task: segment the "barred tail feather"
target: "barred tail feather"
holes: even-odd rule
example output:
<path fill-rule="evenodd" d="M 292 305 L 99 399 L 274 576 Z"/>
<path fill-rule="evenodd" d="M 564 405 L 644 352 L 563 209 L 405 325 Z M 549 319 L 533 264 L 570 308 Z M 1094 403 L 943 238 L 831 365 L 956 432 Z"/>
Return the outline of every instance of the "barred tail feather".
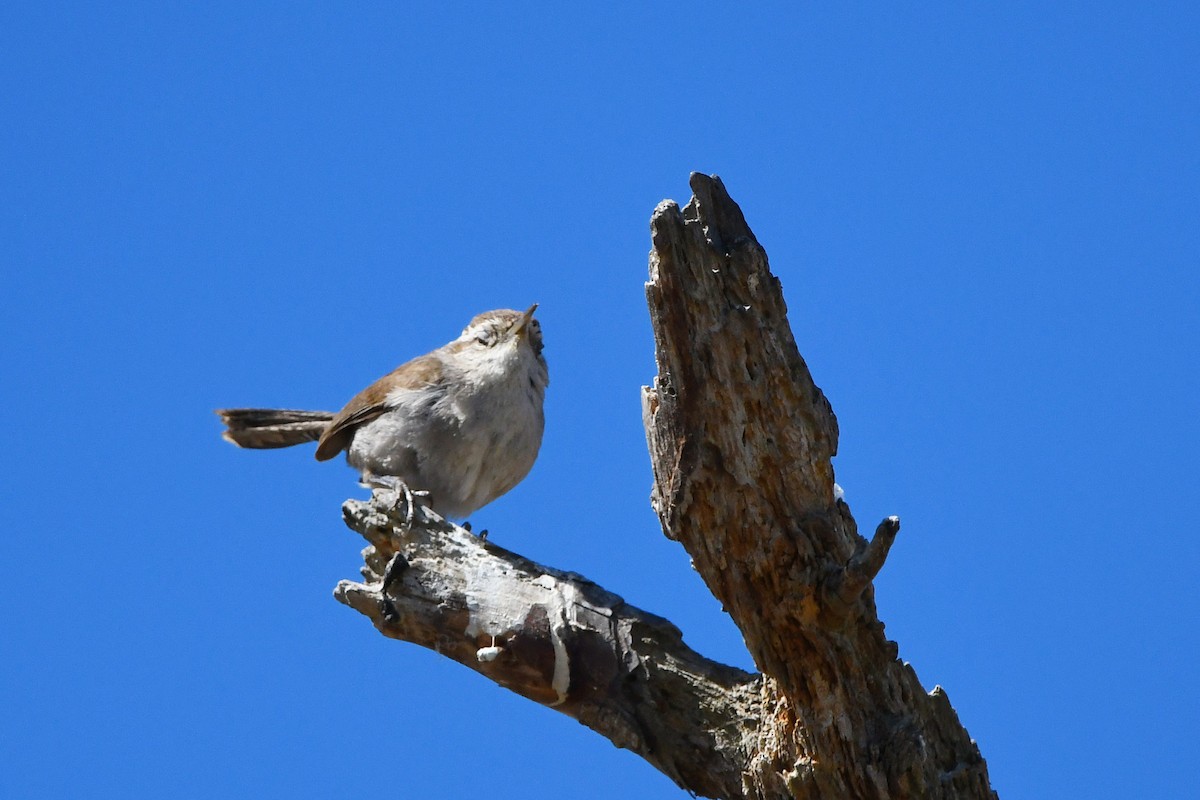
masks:
<path fill-rule="evenodd" d="M 248 408 L 244 409 L 220 409 L 216 411 L 228 429 L 222 433 L 223 438 L 239 447 L 257 449 L 281 448 L 317 440 L 335 415 L 331 412 Z"/>

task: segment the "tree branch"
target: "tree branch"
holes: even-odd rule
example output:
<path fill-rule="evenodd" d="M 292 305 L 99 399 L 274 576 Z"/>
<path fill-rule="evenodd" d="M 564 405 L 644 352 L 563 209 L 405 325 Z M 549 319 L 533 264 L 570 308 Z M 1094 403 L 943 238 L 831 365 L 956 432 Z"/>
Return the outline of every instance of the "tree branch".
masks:
<path fill-rule="evenodd" d="M 891 516 L 882 521 L 877 528 L 874 538 L 869 542 L 864 541 L 841 573 L 836 573 L 827 583 L 827 602 L 840 604 L 847 615 L 881 569 L 900 528 L 899 517 Z"/>
<path fill-rule="evenodd" d="M 343 506 L 346 523 L 371 543 L 364 551 L 364 583 L 342 581 L 334 597 L 368 617 L 383 635 L 428 647 L 523 696 L 571 716 L 622 747 L 639 754 L 689 792 L 710 797 L 741 797 L 742 769 L 758 733 L 762 701 L 762 678 L 704 658 L 685 645 L 677 628 L 664 619 L 638 609 L 581 576 L 539 565 L 451 524 L 423 508 L 407 528 L 390 492 L 378 491 L 369 502 L 349 501 Z M 387 572 L 392 572 L 386 601 L 382 589 Z"/>
<path fill-rule="evenodd" d="M 366 538 L 364 583 L 341 582 L 335 597 L 368 617 L 384 635 L 429 647 L 522 695 L 578 719 L 621 747 L 633 750 L 693 794 L 722 798 L 993 798 L 984 761 L 939 686 L 928 694 L 882 630 L 871 585 L 900 529 L 897 517 L 883 520 L 870 543 L 859 535 L 848 505 L 835 497 L 832 462 L 839 438 L 836 418 L 801 357 L 789 326 L 780 285 L 740 210 L 717 177 L 692 175 L 693 198 L 682 211 L 673 201 L 660 204 L 651 219 L 652 249 L 647 289 L 659 374 L 642 392 L 643 414 L 654 474 L 652 499 L 665 535 L 682 543 L 704 580 L 741 629 L 761 676 L 706 660 L 685 645 L 677 628 L 577 575 L 535 564 L 420 509 L 411 525 L 395 509 L 395 497 L 384 491 L 344 507 L 347 524 Z"/>

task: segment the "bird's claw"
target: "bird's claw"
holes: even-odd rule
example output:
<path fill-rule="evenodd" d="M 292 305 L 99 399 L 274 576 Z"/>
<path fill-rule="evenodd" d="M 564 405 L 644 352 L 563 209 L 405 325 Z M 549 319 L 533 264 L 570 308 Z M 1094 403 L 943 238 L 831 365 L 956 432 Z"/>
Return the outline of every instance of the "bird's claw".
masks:
<path fill-rule="evenodd" d="M 396 494 L 390 510 L 395 511 L 399 509 L 402 497 L 405 503 L 404 522 L 404 528 L 411 528 L 415 518 L 416 498 L 428 498 L 430 493 L 426 490 L 414 490 L 409 487 L 406 482 L 395 476 L 373 476 L 364 477 L 364 484 L 372 488 L 384 488 L 392 491 Z"/>
<path fill-rule="evenodd" d="M 465 530 L 469 533 L 473 533 L 472 524 L 468 521 L 464 521 L 461 526 Z M 477 535 L 482 540 L 486 541 L 488 536 L 488 530 L 483 528 Z"/>

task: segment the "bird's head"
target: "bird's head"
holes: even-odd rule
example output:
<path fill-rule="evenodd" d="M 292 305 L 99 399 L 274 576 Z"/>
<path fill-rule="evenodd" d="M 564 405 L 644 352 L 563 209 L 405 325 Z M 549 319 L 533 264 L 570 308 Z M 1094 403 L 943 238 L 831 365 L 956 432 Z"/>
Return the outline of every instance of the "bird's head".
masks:
<path fill-rule="evenodd" d="M 522 364 L 534 374 L 530 378 L 543 387 L 548 384 L 546 361 L 542 353 L 544 347 L 540 323 L 533 316 L 538 306 L 534 304 L 523 312 L 507 309 L 503 309 L 484 312 L 474 317 L 454 344 L 463 359 L 469 363 L 494 365 L 500 369 L 507 370 Z"/>

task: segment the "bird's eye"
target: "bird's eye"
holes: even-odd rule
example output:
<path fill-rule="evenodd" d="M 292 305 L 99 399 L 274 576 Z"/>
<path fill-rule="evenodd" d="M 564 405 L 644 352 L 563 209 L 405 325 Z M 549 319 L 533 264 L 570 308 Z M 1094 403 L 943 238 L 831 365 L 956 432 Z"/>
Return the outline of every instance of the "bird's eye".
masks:
<path fill-rule="evenodd" d="M 535 319 L 530 321 L 529 326 L 529 333 L 528 340 L 535 353 L 540 355 L 544 348 L 541 327 L 538 321 Z"/>
<path fill-rule="evenodd" d="M 486 346 L 491 346 L 495 344 L 496 338 L 495 332 L 491 330 L 484 330 L 476 333 L 475 341 L 480 344 Z"/>

